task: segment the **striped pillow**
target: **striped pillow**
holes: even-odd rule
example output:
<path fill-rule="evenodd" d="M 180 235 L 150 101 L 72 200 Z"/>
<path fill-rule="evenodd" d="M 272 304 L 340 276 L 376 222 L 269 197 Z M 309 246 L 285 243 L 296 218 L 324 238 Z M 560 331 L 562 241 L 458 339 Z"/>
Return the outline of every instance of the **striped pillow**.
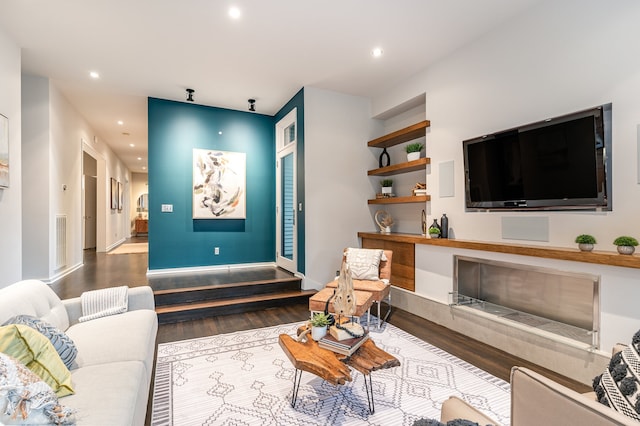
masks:
<path fill-rule="evenodd" d="M 56 327 L 35 317 L 27 315 L 19 315 L 9 319 L 2 325 L 19 324 L 29 326 L 42 334 L 49 339 L 67 368 L 71 369 L 72 364 L 77 355 L 77 349 L 72 339 Z"/>

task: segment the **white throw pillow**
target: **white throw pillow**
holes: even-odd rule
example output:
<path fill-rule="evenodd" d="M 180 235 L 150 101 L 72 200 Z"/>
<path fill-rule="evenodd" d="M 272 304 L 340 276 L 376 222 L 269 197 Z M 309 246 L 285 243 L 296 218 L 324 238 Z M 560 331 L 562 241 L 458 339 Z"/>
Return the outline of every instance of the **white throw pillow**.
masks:
<path fill-rule="evenodd" d="M 352 274 L 353 279 L 368 280 L 379 281 L 379 265 L 381 260 L 386 261 L 383 250 L 379 249 L 370 249 L 348 248 L 346 252 L 346 262 Z"/>

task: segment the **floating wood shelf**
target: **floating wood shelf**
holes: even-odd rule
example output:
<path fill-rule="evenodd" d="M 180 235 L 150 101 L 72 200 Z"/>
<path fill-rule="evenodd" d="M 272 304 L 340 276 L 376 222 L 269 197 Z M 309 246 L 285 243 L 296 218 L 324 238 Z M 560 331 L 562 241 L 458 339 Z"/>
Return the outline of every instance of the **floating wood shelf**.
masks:
<path fill-rule="evenodd" d="M 430 164 L 430 158 L 420 158 L 420 159 L 408 162 L 397 164 L 368 171 L 368 176 L 389 176 L 409 172 L 422 170 L 426 169 L 427 164 Z"/>
<path fill-rule="evenodd" d="M 416 203 L 423 203 L 430 200 L 430 196 L 428 194 L 423 196 L 412 196 L 396 197 L 382 198 L 372 199 L 368 200 L 368 204 L 393 204 Z"/>
<path fill-rule="evenodd" d="M 364 232 L 359 232 L 358 237 L 363 238 L 417 244 L 431 245 L 476 250 L 520 255 L 597 264 L 623 267 L 640 269 L 640 255 L 622 255 L 615 252 L 602 251 L 582 252 L 577 249 L 540 246 L 532 246 L 500 243 L 450 239 L 433 239 L 417 234 L 407 234 L 395 233 L 387 234 Z"/>
<path fill-rule="evenodd" d="M 425 136 L 426 132 L 426 128 L 430 126 L 430 122 L 426 120 L 421 122 L 375 139 L 368 142 L 369 147 L 387 148 L 395 145 Z"/>

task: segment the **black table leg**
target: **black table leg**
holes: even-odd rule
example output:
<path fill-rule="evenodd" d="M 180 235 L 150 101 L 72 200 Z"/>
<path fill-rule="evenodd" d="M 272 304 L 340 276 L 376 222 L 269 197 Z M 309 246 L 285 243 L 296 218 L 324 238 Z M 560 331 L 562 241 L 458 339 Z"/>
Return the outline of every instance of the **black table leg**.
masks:
<path fill-rule="evenodd" d="M 370 414 L 374 414 L 375 411 L 373 394 L 372 383 L 372 379 L 371 374 L 363 374 L 365 387 L 367 394 L 367 400 Z M 368 381 L 367 379 L 368 376 Z"/>
<path fill-rule="evenodd" d="M 296 369 L 294 379 L 293 391 L 291 404 L 292 408 L 295 408 L 295 405 L 297 400 L 298 392 L 301 380 L 302 370 Z"/>

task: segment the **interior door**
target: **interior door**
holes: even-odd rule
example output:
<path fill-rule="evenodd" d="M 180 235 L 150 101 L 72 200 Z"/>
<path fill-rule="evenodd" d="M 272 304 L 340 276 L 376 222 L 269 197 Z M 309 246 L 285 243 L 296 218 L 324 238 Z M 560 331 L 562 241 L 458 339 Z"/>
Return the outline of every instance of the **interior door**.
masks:
<path fill-rule="evenodd" d="M 96 219 L 97 211 L 97 181 L 96 177 L 84 175 L 84 236 L 84 249 L 96 249 L 96 237 L 97 223 Z"/>
<path fill-rule="evenodd" d="M 276 142 L 277 146 L 276 169 L 276 265 L 291 272 L 297 272 L 297 242 L 296 177 L 296 110 L 293 111 L 276 124 Z"/>

